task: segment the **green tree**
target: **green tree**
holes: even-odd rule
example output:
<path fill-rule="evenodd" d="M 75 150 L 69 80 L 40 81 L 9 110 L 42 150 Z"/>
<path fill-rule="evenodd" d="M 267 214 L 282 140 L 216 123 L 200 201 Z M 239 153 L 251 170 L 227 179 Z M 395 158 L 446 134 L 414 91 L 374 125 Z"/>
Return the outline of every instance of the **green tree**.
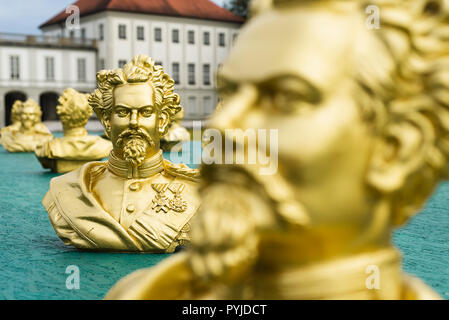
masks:
<path fill-rule="evenodd" d="M 237 15 L 247 18 L 248 14 L 248 10 L 249 2 L 251 0 L 228 0 L 224 5 L 225 8 L 230 11 Z"/>

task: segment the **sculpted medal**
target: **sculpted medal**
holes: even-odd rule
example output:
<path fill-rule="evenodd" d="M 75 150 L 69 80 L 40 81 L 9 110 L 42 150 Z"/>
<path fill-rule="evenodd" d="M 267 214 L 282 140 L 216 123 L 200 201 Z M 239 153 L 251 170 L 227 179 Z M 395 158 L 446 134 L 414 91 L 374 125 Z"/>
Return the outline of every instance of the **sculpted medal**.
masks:
<path fill-rule="evenodd" d="M 162 210 L 165 214 L 166 213 L 170 210 L 170 207 L 168 199 L 166 195 L 165 194 L 166 189 L 167 191 L 168 184 L 152 184 L 152 188 L 156 191 L 156 195 L 152 201 L 153 202 L 152 209 L 156 211 L 156 213 L 158 213 Z"/>

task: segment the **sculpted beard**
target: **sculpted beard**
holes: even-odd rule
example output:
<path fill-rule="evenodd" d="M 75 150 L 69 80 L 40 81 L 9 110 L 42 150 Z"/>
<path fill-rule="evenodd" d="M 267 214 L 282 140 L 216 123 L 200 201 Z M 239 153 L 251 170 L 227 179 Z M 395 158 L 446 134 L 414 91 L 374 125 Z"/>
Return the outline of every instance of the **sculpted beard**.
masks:
<path fill-rule="evenodd" d="M 151 137 L 145 130 L 141 129 L 134 130 L 128 129 L 121 133 L 118 138 L 117 143 L 118 146 L 123 149 L 124 158 L 128 162 L 133 166 L 140 166 L 144 160 L 146 155 L 147 149 L 153 147 L 154 143 Z"/>

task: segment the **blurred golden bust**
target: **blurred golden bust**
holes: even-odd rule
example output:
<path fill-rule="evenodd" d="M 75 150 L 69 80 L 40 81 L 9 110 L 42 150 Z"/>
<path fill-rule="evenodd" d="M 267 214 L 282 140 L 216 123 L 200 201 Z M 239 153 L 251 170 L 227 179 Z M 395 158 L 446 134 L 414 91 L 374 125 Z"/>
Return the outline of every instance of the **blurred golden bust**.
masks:
<path fill-rule="evenodd" d="M 151 58 L 139 55 L 121 69 L 98 72 L 97 77 L 98 88 L 89 98 L 89 102 L 104 126 L 106 133 L 111 140 L 113 147 L 107 162 L 91 162 L 74 171 L 51 180 L 50 189 L 43 201 L 56 232 L 64 243 L 82 249 L 124 251 L 172 252 L 180 245 L 186 245 L 190 242 L 189 229 L 189 222 L 198 209 L 199 203 L 196 194 L 196 183 L 199 172 L 182 164 L 176 165 L 164 160 L 159 146 L 160 136 L 166 133 L 167 127 L 181 109 L 179 96 L 173 92 L 175 82 Z"/>
<path fill-rule="evenodd" d="M 279 170 L 276 174 L 260 176 L 257 165 L 209 165 L 202 168 L 203 185 L 200 193 L 203 205 L 192 228 L 192 245 L 190 250 L 167 260 L 154 268 L 137 272 L 120 281 L 105 298 L 113 299 L 179 299 L 206 298 L 257 299 L 437 299 L 438 295 L 421 281 L 402 272 L 400 254 L 391 243 L 392 231 L 418 212 L 441 179 L 447 176 L 449 160 L 449 119 L 448 78 L 449 72 L 448 3 L 443 1 L 395 0 L 369 1 L 379 6 L 381 14 L 380 29 L 371 30 L 365 26 L 366 14 L 362 1 L 293 1 L 278 1 L 258 7 L 259 13 L 246 24 L 219 75 L 219 87 L 223 101 L 223 107 L 212 120 L 211 126 L 223 131 L 227 129 L 277 129 Z M 256 144 L 262 148 L 267 142 L 260 138 Z"/>
<path fill-rule="evenodd" d="M 93 112 L 88 102 L 88 96 L 80 93 L 73 89 L 67 88 L 59 99 L 59 104 L 57 107 L 57 112 L 63 126 L 64 137 L 48 141 L 36 147 L 35 153 L 44 168 L 48 168 L 55 172 L 69 172 L 77 168 L 90 161 L 100 160 L 107 157 L 112 148 L 111 142 L 98 136 L 89 136 L 85 128 L 86 125 Z"/>
<path fill-rule="evenodd" d="M 174 120 L 171 124 L 166 135 L 161 138 L 161 150 L 169 152 L 178 152 L 182 151 L 182 145 L 179 144 L 190 140 L 190 134 L 186 128 L 181 125 L 181 121 L 184 117 L 184 111 L 182 110 L 176 115 Z"/>
<path fill-rule="evenodd" d="M 23 102 L 19 100 L 16 100 L 13 105 L 11 111 L 11 125 L 0 129 L 0 137 L 3 132 L 18 130 L 19 129 L 21 125 L 20 113 L 21 107 L 22 109 Z"/>
<path fill-rule="evenodd" d="M 1 143 L 6 150 L 10 152 L 33 152 L 38 144 L 40 144 L 53 138 L 52 134 L 50 132 L 41 121 L 42 112 L 40 107 L 33 99 L 29 99 L 25 102 L 17 101 L 15 102 L 11 111 L 11 115 L 12 125 L 2 129 L 1 134 Z"/>

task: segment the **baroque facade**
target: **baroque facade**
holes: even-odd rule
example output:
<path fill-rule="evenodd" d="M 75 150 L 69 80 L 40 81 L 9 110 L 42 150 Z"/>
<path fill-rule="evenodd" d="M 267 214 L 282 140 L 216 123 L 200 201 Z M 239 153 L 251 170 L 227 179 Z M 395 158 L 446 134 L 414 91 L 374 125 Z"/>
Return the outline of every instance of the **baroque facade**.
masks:
<path fill-rule="evenodd" d="M 180 94 L 186 120 L 204 120 L 213 112 L 218 100 L 215 90 L 215 73 L 227 55 L 244 20 L 208 0 L 186 1 L 182 0 L 166 1 L 140 0 L 124 1 L 80 0 L 73 4 L 80 16 L 79 25 L 66 24 L 77 11 L 65 9 L 39 27 L 43 31 L 41 36 L 0 35 L 0 125 L 9 124 L 10 110 L 14 100 L 32 98 L 39 102 L 43 109 L 43 120 L 55 120 L 57 98 L 65 88 L 72 87 L 81 92 L 91 92 L 95 87 L 95 74 L 97 70 L 119 68 L 137 54 L 146 54 L 163 66 L 165 71 L 173 77 L 176 82 L 176 91 Z"/>

